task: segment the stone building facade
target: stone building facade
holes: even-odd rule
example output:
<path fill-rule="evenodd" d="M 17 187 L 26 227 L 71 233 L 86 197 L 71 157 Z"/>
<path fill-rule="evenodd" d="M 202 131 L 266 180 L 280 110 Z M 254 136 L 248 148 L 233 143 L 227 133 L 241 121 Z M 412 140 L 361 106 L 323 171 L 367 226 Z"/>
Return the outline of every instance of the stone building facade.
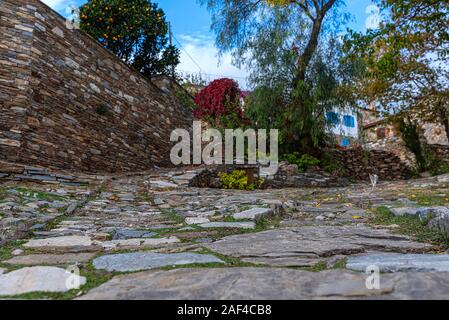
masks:
<path fill-rule="evenodd" d="M 171 147 L 170 134 L 174 128 L 191 128 L 193 119 L 192 113 L 177 102 L 176 95 L 172 90 L 163 90 L 128 66 L 84 32 L 67 28 L 65 19 L 39 0 L 0 0 L 0 160 L 11 162 L 89 172 L 108 172 L 144 170 L 155 165 L 170 166 L 169 156 Z"/>

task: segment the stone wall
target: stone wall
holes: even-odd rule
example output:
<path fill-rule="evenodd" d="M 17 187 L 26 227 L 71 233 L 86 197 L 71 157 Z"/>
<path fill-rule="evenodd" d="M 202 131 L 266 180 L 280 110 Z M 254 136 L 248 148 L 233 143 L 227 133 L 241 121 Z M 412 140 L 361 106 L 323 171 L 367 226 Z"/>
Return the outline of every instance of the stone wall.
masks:
<path fill-rule="evenodd" d="M 368 143 L 363 145 L 364 150 L 379 150 L 387 152 L 392 154 L 398 157 L 402 163 L 403 163 L 408 167 L 412 169 L 417 169 L 418 166 L 415 154 L 412 153 L 407 147 L 404 141 L 399 137 L 391 137 L 383 139 L 374 142 Z"/>
<path fill-rule="evenodd" d="M 444 161 L 449 163 L 449 146 L 447 145 L 439 145 L 435 144 L 433 145 L 426 145 L 427 150 L 428 149 L 436 156 L 440 159 Z"/>
<path fill-rule="evenodd" d="M 40 1 L 34 0 L 0 0 L 0 102 L 1 106 L 0 125 L 0 160 L 33 165 L 89 172 L 110 172 L 143 170 L 155 165 L 170 166 L 170 132 L 176 128 L 190 128 L 193 120 L 191 113 L 176 102 L 175 94 L 168 90 L 164 91 L 126 65 L 84 32 L 66 28 L 64 19 Z"/>
<path fill-rule="evenodd" d="M 351 178 L 363 180 L 369 180 L 369 174 L 377 174 L 381 180 L 399 180 L 412 178 L 412 169 L 397 156 L 391 152 L 380 150 L 365 150 L 361 148 L 351 148 L 353 149 L 335 150 L 334 152 L 335 158 L 339 160 L 343 166 L 346 175 Z"/>
<path fill-rule="evenodd" d="M 444 126 L 442 124 L 428 123 L 425 123 L 421 124 L 421 130 L 423 131 L 423 135 L 428 145 L 439 145 L 449 147 L 449 143 Z"/>

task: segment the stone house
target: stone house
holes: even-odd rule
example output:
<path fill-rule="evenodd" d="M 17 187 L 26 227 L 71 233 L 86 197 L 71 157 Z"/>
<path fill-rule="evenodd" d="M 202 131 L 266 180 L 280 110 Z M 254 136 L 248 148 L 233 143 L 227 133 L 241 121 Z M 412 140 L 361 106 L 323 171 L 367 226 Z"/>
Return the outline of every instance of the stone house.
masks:
<path fill-rule="evenodd" d="M 326 113 L 326 120 L 328 127 L 328 131 L 334 135 L 338 144 L 343 147 L 349 147 L 355 144 L 359 139 L 359 129 L 360 119 L 358 111 L 350 108 L 346 109 L 342 109 L 334 108 L 334 109 Z"/>

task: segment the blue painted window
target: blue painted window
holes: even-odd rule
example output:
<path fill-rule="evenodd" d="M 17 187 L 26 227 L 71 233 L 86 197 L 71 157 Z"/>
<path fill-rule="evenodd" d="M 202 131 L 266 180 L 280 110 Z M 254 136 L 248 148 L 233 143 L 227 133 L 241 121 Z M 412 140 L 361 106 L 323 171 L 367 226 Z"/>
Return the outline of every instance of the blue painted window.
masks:
<path fill-rule="evenodd" d="M 327 112 L 326 115 L 327 123 L 333 125 L 338 125 L 339 123 L 339 117 L 337 113 L 333 112 Z"/>
<path fill-rule="evenodd" d="M 347 138 L 342 138 L 341 142 L 341 146 L 345 147 L 349 147 L 351 143 L 350 144 L 350 140 Z"/>
<path fill-rule="evenodd" d="M 355 118 L 353 116 L 345 115 L 343 119 L 344 125 L 347 127 L 354 128 L 355 126 Z"/>

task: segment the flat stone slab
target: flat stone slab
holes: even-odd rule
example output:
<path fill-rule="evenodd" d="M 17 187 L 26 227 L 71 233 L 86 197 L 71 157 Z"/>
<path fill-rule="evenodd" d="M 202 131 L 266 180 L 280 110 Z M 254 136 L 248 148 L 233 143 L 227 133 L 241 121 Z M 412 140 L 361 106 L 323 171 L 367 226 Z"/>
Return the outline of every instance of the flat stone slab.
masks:
<path fill-rule="evenodd" d="M 89 237 L 85 236 L 63 236 L 61 237 L 57 237 L 41 239 L 33 239 L 22 245 L 27 248 L 56 248 L 79 247 L 90 247 L 94 245 L 94 243 Z"/>
<path fill-rule="evenodd" d="M 183 232 L 172 234 L 175 236 L 180 239 L 184 239 L 189 240 L 199 238 L 204 238 L 213 236 L 219 233 L 217 232 L 219 231 L 193 231 L 191 232 Z"/>
<path fill-rule="evenodd" d="M 186 224 L 189 225 L 203 224 L 211 222 L 210 221 L 210 220 L 206 218 L 201 218 L 189 217 L 185 219 Z"/>
<path fill-rule="evenodd" d="M 366 275 L 345 270 L 334 270 L 317 273 L 281 268 L 208 268 L 206 269 L 180 269 L 168 271 L 149 271 L 115 277 L 108 282 L 94 289 L 79 299 L 86 300 L 236 300 L 290 300 L 315 299 L 449 299 L 449 273 L 399 273 L 382 275 L 380 290 L 368 290 L 366 286 Z"/>
<path fill-rule="evenodd" d="M 122 247 L 120 248 L 133 247 L 150 247 L 163 245 L 170 244 L 178 243 L 181 241 L 177 237 L 171 236 L 173 237 L 163 238 L 138 239 L 115 240 L 103 242 L 102 246 L 106 249 L 112 249 Z"/>
<path fill-rule="evenodd" d="M 199 227 L 204 228 L 230 228 L 249 229 L 255 229 L 255 225 L 256 226 L 254 222 L 209 222 L 211 223 L 200 224 Z"/>
<path fill-rule="evenodd" d="M 349 257 L 346 268 L 352 270 L 365 272 L 369 266 L 375 266 L 379 267 L 380 271 L 385 273 L 392 272 L 449 272 L 449 255 L 412 254 L 375 254 L 373 255 L 357 256 Z"/>
<path fill-rule="evenodd" d="M 248 210 L 237 213 L 236 212 L 233 216 L 234 219 L 242 219 L 257 220 L 266 217 L 270 216 L 273 214 L 273 210 L 269 208 L 253 208 Z"/>
<path fill-rule="evenodd" d="M 164 189 L 171 188 L 178 188 L 178 185 L 170 182 L 164 181 L 151 181 L 150 183 L 151 187 Z"/>
<path fill-rule="evenodd" d="M 23 268 L 15 271 L 0 275 L 0 296 L 11 296 L 33 292 L 66 292 L 72 289 L 78 288 L 86 283 L 86 278 L 81 276 L 74 275 L 64 269 L 53 267 L 40 267 Z M 73 277 L 77 277 L 75 281 L 71 281 Z"/>
<path fill-rule="evenodd" d="M 340 227 L 328 226 L 320 226 L 316 227 L 304 227 L 272 230 L 256 233 L 229 236 L 213 243 L 205 245 L 208 249 L 224 255 L 240 258 L 246 262 L 265 264 L 272 266 L 310 266 L 336 255 L 349 255 L 363 253 L 367 251 L 381 251 L 407 253 L 427 252 L 434 247 L 426 244 L 410 241 L 408 237 L 392 234 L 385 230 L 375 230 L 367 227 L 345 226 Z"/>
<path fill-rule="evenodd" d="M 143 252 L 138 252 L 134 253 L 128 253 L 124 254 L 108 255 L 97 258 L 92 262 L 95 268 L 109 271 L 124 272 L 128 272 L 146 270 L 152 269 L 165 266 L 180 265 L 199 263 L 224 263 L 223 261 L 212 255 L 207 255 L 192 253 L 163 254 Z"/>
<path fill-rule="evenodd" d="M 68 253 L 64 254 L 35 254 L 20 256 L 13 257 L 13 258 L 4 262 L 5 263 L 13 265 L 25 265 L 29 266 L 42 265 L 58 265 L 73 264 L 77 263 L 86 262 L 94 258 L 96 254 L 94 253 Z"/>
<path fill-rule="evenodd" d="M 449 174 L 444 174 L 446 175 L 441 175 L 437 177 L 438 182 L 441 183 L 449 183 Z"/>
<path fill-rule="evenodd" d="M 398 208 L 392 208 L 390 209 L 392 213 L 396 216 L 416 216 L 420 208 L 414 207 L 402 207 Z"/>
<path fill-rule="evenodd" d="M 148 231 L 144 231 L 127 229 L 121 229 L 119 230 L 115 230 L 113 234 L 113 240 L 124 240 L 128 239 L 145 238 L 150 238 L 155 237 L 156 233 Z"/>

